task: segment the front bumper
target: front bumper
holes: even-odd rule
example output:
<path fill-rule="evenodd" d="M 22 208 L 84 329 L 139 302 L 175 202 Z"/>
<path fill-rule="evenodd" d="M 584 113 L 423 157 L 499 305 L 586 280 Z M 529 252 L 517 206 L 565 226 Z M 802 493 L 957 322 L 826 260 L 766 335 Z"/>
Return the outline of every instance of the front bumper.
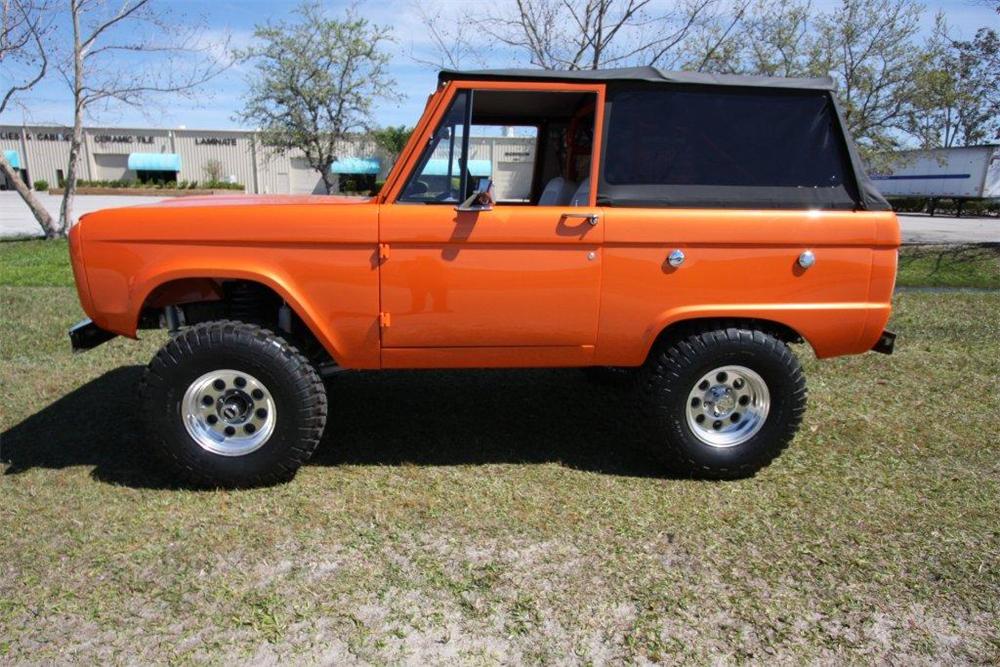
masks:
<path fill-rule="evenodd" d="M 887 330 L 883 331 L 878 340 L 871 349 L 873 351 L 885 354 L 893 354 L 896 337 L 896 334 Z"/>
<path fill-rule="evenodd" d="M 94 348 L 115 337 L 117 334 L 112 333 L 98 327 L 91 319 L 87 318 L 74 325 L 69 331 L 69 336 L 73 353 L 82 352 Z"/>

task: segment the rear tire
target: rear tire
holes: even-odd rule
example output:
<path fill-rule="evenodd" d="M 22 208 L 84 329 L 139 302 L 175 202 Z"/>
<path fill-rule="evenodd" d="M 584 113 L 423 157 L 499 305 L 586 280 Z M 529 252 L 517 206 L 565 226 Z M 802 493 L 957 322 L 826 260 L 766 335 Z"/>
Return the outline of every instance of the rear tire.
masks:
<path fill-rule="evenodd" d="M 245 487 L 275 484 L 290 479 L 318 446 L 326 422 L 327 402 L 324 385 L 312 365 L 294 347 L 278 335 L 255 325 L 231 321 L 216 321 L 195 325 L 172 338 L 150 362 L 140 388 L 147 435 L 162 457 L 186 482 L 205 487 Z"/>
<path fill-rule="evenodd" d="M 733 479 L 751 476 L 774 460 L 787 446 L 796 433 L 805 410 L 806 396 L 805 379 L 797 359 L 783 342 L 761 331 L 737 328 L 697 333 L 654 350 L 640 376 L 641 407 L 651 452 L 673 470 L 684 475 L 715 479 Z"/>

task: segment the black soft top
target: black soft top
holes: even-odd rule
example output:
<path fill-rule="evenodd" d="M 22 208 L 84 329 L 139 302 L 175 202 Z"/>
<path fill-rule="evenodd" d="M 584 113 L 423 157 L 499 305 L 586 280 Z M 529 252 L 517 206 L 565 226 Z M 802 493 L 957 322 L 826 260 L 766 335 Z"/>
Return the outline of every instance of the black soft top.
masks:
<path fill-rule="evenodd" d="M 749 95 L 768 95 L 770 90 L 776 98 L 812 96 L 826 99 L 823 105 L 790 110 L 777 104 L 758 117 L 759 123 L 794 122 L 796 115 L 801 128 L 811 128 L 808 140 L 762 147 L 756 142 L 759 153 L 781 148 L 801 159 L 808 159 L 811 154 L 843 154 L 846 182 L 839 188 L 763 187 L 748 185 L 741 187 L 708 186 L 702 187 L 658 185 L 618 185 L 608 180 L 604 171 L 598 188 L 598 202 L 615 205 L 670 206 L 699 205 L 811 208 L 847 208 L 867 210 L 892 210 L 868 177 L 856 145 L 849 132 L 835 93 L 836 87 L 832 77 L 793 78 L 669 71 L 650 66 L 596 70 L 491 69 L 462 71 L 444 70 L 439 73 L 439 84 L 451 81 L 544 81 L 582 83 L 604 83 L 608 85 L 607 110 L 613 111 L 617 96 L 637 88 L 671 91 L 720 91 L 720 100 L 742 91 Z M 729 127 L 729 138 L 740 144 L 752 145 L 746 135 L 732 134 L 738 123 L 724 122 L 704 129 L 707 134 L 725 136 L 722 125 Z M 782 161 L 780 151 L 773 151 L 771 162 Z M 823 127 L 831 128 L 823 135 Z"/>
<path fill-rule="evenodd" d="M 519 81 L 542 80 L 580 83 L 635 82 L 693 85 L 702 85 L 832 91 L 836 88 L 833 80 L 830 76 L 811 78 L 790 78 L 675 71 L 669 71 L 650 66 L 597 70 L 577 70 L 571 71 L 528 69 L 493 69 L 464 71 L 444 70 L 439 73 L 439 82 L 455 80 Z"/>

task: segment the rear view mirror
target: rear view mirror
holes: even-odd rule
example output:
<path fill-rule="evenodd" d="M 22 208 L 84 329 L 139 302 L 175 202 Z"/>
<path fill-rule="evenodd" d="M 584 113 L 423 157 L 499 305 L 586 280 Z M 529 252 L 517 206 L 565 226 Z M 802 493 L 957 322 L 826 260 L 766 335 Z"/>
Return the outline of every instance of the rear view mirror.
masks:
<path fill-rule="evenodd" d="M 456 211 L 464 212 L 471 211 L 488 211 L 493 209 L 494 201 L 492 180 L 488 178 L 480 178 L 478 182 L 476 191 L 468 198 L 459 205 L 455 207 Z"/>

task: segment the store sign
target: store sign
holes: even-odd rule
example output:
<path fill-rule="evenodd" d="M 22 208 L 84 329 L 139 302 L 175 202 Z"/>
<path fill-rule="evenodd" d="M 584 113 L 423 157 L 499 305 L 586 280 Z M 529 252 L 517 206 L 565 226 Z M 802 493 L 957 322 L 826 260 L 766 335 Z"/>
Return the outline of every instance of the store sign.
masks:
<path fill-rule="evenodd" d="M 53 142 L 66 141 L 70 141 L 71 137 L 71 132 L 46 132 L 40 131 L 35 133 L 25 132 L 24 137 L 29 141 L 35 140 L 40 141 L 49 141 Z M 21 133 L 17 131 L 4 131 L 0 133 L 0 140 L 19 140 L 21 137 Z"/>
<path fill-rule="evenodd" d="M 96 135 L 94 138 L 95 143 L 101 144 L 112 143 L 129 143 L 152 144 L 154 141 L 154 136 L 148 135 L 113 135 L 106 134 L 102 135 Z"/>
<path fill-rule="evenodd" d="M 208 145 L 231 146 L 236 146 L 237 141 L 235 137 L 195 137 L 195 145 Z"/>
<path fill-rule="evenodd" d="M 70 141 L 71 137 L 71 133 L 55 132 L 36 132 L 34 135 L 34 139 L 40 141 Z M 32 139 L 32 135 L 28 133 L 28 140 Z"/>

